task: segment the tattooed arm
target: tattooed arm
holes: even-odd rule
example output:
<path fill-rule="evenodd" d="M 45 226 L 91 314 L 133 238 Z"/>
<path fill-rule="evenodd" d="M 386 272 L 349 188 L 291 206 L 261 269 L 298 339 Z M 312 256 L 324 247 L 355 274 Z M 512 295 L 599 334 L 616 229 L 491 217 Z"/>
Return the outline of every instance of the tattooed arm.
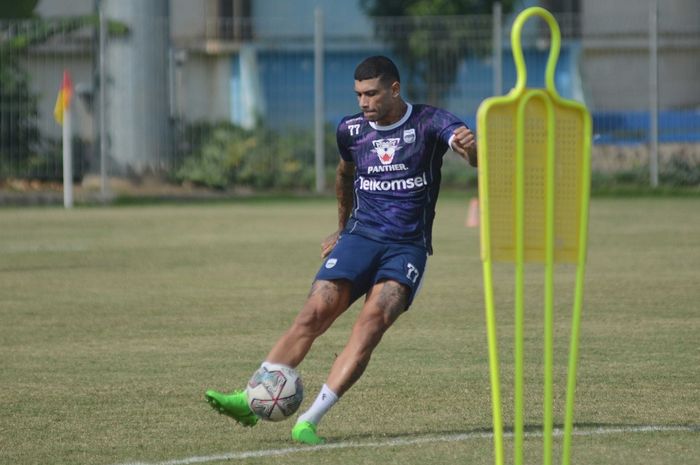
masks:
<path fill-rule="evenodd" d="M 324 258 L 329 254 L 337 242 L 340 232 L 344 229 L 353 207 L 353 187 L 355 168 L 354 163 L 348 162 L 341 158 L 336 173 L 336 181 L 335 185 L 338 204 L 338 230 L 324 239 L 321 245 L 321 257 Z"/>

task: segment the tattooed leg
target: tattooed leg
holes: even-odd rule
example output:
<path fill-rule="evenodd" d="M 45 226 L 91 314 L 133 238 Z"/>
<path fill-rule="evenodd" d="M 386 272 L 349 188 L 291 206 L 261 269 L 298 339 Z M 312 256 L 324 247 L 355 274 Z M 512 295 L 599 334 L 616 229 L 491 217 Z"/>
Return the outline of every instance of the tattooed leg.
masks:
<path fill-rule="evenodd" d="M 349 304 L 351 285 L 348 280 L 336 280 L 332 281 L 318 280 L 313 283 L 306 302 L 289 329 L 279 339 L 266 358 L 267 362 L 284 364 L 288 366 L 295 367 L 300 363 L 308 352 L 315 339 L 325 332 L 335 319 L 346 310 Z"/>
<path fill-rule="evenodd" d="M 369 293 L 364 306 L 354 326 L 349 340 L 344 349 L 336 360 L 332 368 L 326 384 L 340 397 L 361 377 L 369 363 L 373 351 L 380 341 L 386 331 L 407 307 L 409 296 L 409 288 L 394 281 L 389 280 L 376 284 Z"/>

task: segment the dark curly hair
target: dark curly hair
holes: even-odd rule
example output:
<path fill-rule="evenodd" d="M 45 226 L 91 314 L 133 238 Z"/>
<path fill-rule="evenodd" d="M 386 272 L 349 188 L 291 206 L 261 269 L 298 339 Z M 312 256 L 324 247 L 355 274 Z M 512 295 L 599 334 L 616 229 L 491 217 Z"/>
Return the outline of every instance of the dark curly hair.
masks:
<path fill-rule="evenodd" d="M 380 78 L 380 82 L 385 85 L 389 86 L 395 82 L 400 82 L 400 77 L 398 69 L 392 60 L 385 56 L 370 56 L 364 60 L 356 67 L 354 75 L 355 80 L 360 81 L 369 79 Z"/>

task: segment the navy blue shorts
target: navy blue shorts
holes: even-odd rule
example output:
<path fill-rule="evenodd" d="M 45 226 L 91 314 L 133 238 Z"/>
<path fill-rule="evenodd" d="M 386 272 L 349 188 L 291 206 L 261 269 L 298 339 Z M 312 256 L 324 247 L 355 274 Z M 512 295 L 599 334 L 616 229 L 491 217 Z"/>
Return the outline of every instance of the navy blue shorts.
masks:
<path fill-rule="evenodd" d="M 351 303 L 369 291 L 374 284 L 384 280 L 393 280 L 405 285 L 410 289 L 409 306 L 419 290 L 425 269 L 428 254 L 424 248 L 411 244 L 389 243 L 378 242 L 358 235 L 344 234 L 339 239 L 334 248 L 325 260 L 316 276 L 315 280 L 327 280 L 348 279 L 352 284 Z"/>

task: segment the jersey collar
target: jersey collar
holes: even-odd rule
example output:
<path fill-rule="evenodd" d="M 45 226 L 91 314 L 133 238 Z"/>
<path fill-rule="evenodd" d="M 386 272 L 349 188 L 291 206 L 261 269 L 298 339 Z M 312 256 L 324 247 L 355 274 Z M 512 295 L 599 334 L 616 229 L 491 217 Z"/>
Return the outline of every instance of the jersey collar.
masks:
<path fill-rule="evenodd" d="M 407 110 L 401 119 L 395 123 L 386 126 L 378 125 L 370 120 L 369 124 L 374 130 L 381 131 L 387 131 L 395 129 L 400 126 L 404 124 L 408 119 L 412 112 L 412 105 L 406 101 L 407 106 Z"/>

